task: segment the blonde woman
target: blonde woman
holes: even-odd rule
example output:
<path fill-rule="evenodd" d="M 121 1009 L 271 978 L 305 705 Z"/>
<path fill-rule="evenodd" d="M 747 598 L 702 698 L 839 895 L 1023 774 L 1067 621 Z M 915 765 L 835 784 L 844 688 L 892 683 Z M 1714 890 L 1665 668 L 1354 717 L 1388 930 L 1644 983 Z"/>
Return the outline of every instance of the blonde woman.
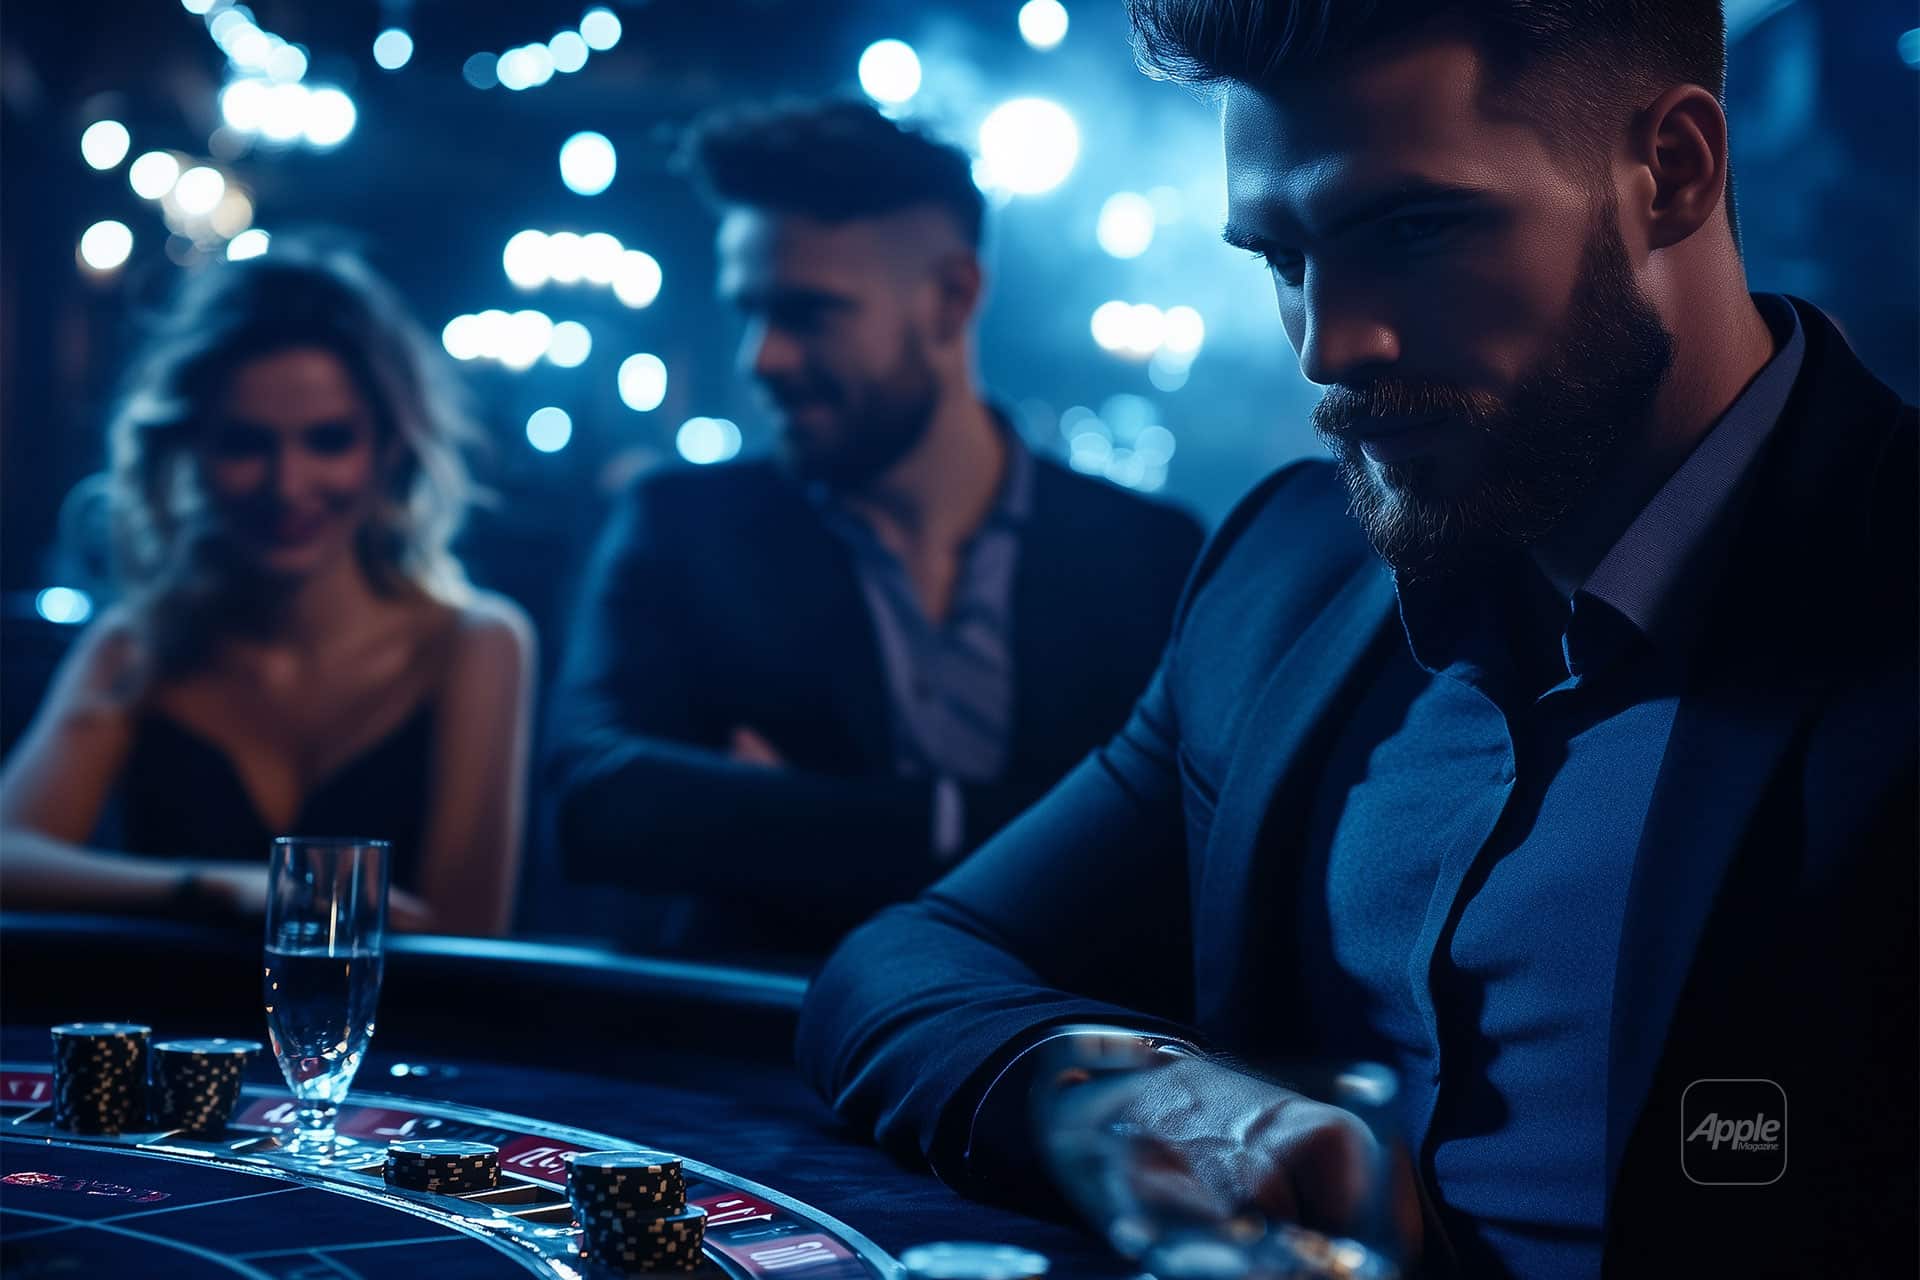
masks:
<path fill-rule="evenodd" d="M 466 431 L 443 367 L 390 290 L 348 254 L 281 250 L 269 256 L 214 266 L 188 279 L 135 361 L 110 433 L 114 540 L 124 597 L 79 640 L 0 779 L 0 891 L 7 907 L 252 916 L 264 907 L 267 841 L 278 833 L 392 840 L 395 924 L 444 932 L 498 935 L 510 925 L 523 826 L 534 642 L 528 619 L 505 599 L 473 590 L 449 548 L 468 496 L 457 445 Z"/>

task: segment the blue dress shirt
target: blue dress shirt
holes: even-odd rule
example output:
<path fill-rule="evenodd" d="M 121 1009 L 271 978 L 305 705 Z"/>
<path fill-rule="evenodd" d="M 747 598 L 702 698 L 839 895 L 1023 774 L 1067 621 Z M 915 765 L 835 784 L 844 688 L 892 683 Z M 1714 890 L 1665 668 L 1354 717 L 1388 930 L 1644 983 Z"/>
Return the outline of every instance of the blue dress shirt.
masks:
<path fill-rule="evenodd" d="M 1609 1014 L 1625 899 L 1702 611 L 1755 460 L 1787 401 L 1805 345 L 1793 308 L 1775 296 L 1755 296 L 1775 336 L 1776 354 L 1631 523 L 1569 603 L 1522 553 L 1464 580 L 1400 586 L 1407 649 L 1395 651 L 1336 737 L 1307 822 L 1295 950 L 1310 1024 L 1302 1039 L 1326 1055 L 1378 1058 L 1400 1071 L 1399 1122 L 1466 1272 L 1566 1278 L 1598 1275 L 1606 1193 L 1604 1167 Z M 1686 850 L 1647 849 L 1644 857 L 1685 857 Z"/>
<path fill-rule="evenodd" d="M 1005 473 L 996 502 L 964 549 L 948 614 L 937 623 L 926 615 L 905 565 L 881 541 L 867 521 L 819 489 L 811 494 L 830 528 L 847 545 L 874 630 L 883 665 L 898 775 L 937 779 L 933 847 L 943 857 L 958 852 L 965 835 L 958 783 L 992 782 L 1003 776 L 1013 730 L 1013 591 L 1021 534 L 1033 503 L 1033 457 L 1010 426 L 1001 423 L 1007 448 Z"/>

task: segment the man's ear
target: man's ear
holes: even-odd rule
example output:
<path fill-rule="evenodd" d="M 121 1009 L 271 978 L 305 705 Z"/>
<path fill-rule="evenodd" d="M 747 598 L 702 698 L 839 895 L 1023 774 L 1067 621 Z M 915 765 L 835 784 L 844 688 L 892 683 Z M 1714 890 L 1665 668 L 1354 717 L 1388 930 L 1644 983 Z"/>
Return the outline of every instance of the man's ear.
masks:
<path fill-rule="evenodd" d="M 970 251 L 955 251 L 941 256 L 933 265 L 933 280 L 935 291 L 934 337 L 943 345 L 958 340 L 970 326 L 980 305 L 984 286 L 984 274 L 977 254 Z"/>
<path fill-rule="evenodd" d="M 1727 195 L 1728 133 L 1726 118 L 1716 97 L 1699 85 L 1680 85 L 1669 90 L 1638 117 L 1632 142 L 1636 156 L 1651 178 L 1651 200 L 1646 208 L 1636 211 L 1646 222 L 1649 249 L 1659 249 L 1682 242 L 1708 222 Z"/>

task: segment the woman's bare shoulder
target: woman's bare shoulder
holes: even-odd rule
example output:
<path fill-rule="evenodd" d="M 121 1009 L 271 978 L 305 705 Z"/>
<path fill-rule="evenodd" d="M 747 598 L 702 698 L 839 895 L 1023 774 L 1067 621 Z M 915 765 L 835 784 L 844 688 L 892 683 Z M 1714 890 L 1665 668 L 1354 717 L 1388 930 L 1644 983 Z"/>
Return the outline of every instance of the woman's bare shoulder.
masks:
<path fill-rule="evenodd" d="M 476 590 L 457 604 L 436 603 L 434 629 L 443 638 L 448 661 L 466 667 L 478 666 L 494 671 L 530 665 L 536 642 L 536 633 L 530 617 L 520 605 L 502 594 Z"/>
<path fill-rule="evenodd" d="M 151 693 L 154 677 L 151 649 L 137 614 L 127 606 L 110 607 L 79 635 L 63 662 L 52 695 L 66 713 L 87 715 L 128 714 Z"/>

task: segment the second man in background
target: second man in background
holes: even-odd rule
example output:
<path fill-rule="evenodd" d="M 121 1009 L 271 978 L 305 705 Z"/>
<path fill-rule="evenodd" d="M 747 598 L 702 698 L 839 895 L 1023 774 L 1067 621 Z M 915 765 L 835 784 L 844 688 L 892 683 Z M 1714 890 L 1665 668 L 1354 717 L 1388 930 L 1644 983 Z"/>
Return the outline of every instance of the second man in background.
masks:
<path fill-rule="evenodd" d="M 719 291 L 748 321 L 741 362 L 774 406 L 782 451 L 777 459 L 652 474 L 625 495 L 596 559 L 573 630 L 553 723 L 559 833 L 571 876 L 680 898 L 651 945 L 712 955 L 809 958 L 878 906 L 912 896 L 1041 793 L 1121 724 L 1154 667 L 1201 534 L 1192 518 L 1035 456 L 978 387 L 974 367 L 984 205 L 965 154 L 850 102 L 765 109 L 711 120 L 691 137 L 690 161 L 719 213 Z"/>

